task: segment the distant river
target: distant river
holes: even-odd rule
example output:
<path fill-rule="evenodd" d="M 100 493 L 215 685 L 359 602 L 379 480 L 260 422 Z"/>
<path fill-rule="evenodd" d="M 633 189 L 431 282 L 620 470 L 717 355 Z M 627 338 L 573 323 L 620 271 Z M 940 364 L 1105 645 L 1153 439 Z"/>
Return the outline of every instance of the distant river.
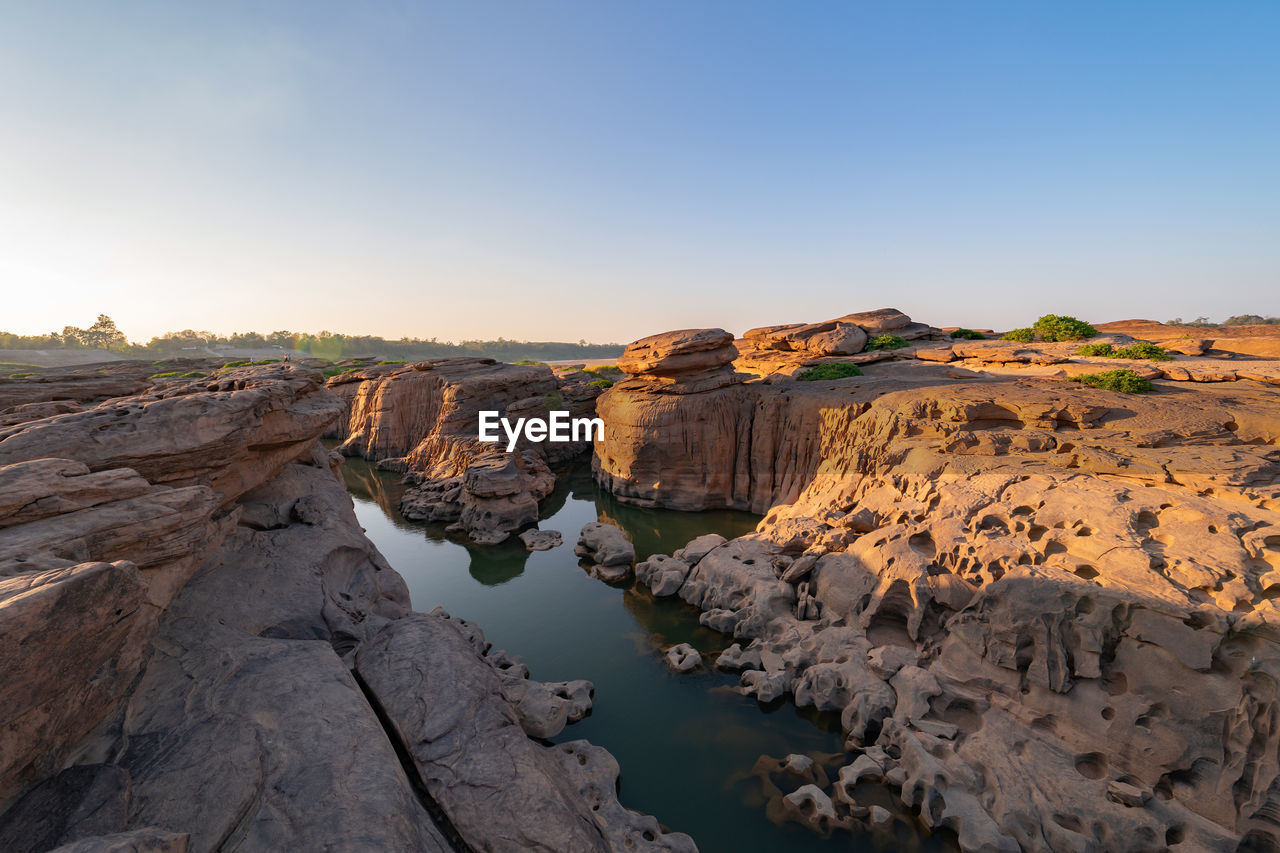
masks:
<path fill-rule="evenodd" d="M 758 757 L 805 753 L 819 758 L 843 752 L 838 716 L 798 709 L 787 699 L 765 706 L 731 691 L 737 677 L 709 669 L 686 675 L 673 674 L 661 658 L 661 649 L 686 641 L 708 657 L 727 647 L 733 639 L 698 624 L 698 610 L 678 600 L 654 598 L 644 586 L 612 587 L 587 575 L 572 550 L 581 527 L 594 520 L 614 521 L 630 534 L 640 559 L 677 549 L 696 536 L 713 531 L 730 538 L 753 530 L 759 518 L 747 513 L 721 511 L 690 513 L 636 508 L 621 503 L 595 486 L 586 463 L 575 466 L 543 504 L 541 528 L 561 531 L 565 544 L 549 551 L 528 553 L 516 537 L 497 547 L 479 547 L 443 533 L 443 527 L 407 521 L 396 511 L 403 490 L 398 475 L 379 471 L 363 460 L 347 459 L 342 469 L 358 518 L 368 535 L 408 584 L 414 608 L 423 612 L 441 604 L 449 613 L 480 625 L 488 641 L 525 663 L 539 681 L 590 680 L 595 686 L 594 710 L 585 720 L 569 725 L 555 741 L 586 739 L 609 750 L 621 764 L 621 802 L 629 808 L 654 815 L 668 828 L 690 834 L 704 852 L 872 850 L 869 844 L 842 831 L 826 841 L 798 826 L 777 826 L 766 818 L 760 784 L 750 776 Z M 902 846 L 943 849 L 937 842 L 907 836 Z"/>

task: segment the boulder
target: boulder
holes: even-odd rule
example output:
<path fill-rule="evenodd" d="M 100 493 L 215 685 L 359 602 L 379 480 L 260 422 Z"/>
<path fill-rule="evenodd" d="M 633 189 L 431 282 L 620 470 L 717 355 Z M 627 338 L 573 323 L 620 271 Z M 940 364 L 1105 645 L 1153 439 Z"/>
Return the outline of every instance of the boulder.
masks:
<path fill-rule="evenodd" d="M 521 533 L 519 537 L 529 551 L 543 551 L 558 547 L 562 544 L 562 536 L 559 531 L 532 529 Z"/>
<path fill-rule="evenodd" d="M 631 375 L 674 376 L 680 374 L 711 370 L 729 365 L 737 355 L 731 334 L 721 329 L 689 329 L 669 332 L 641 339 L 629 345 L 617 362 L 619 368 Z"/>
<path fill-rule="evenodd" d="M 575 547 L 575 554 L 603 567 L 630 567 L 635 562 L 636 554 L 634 546 L 622 529 L 611 524 L 599 522 L 590 522 L 582 528 L 578 543 Z"/>
<path fill-rule="evenodd" d="M 695 648 L 685 642 L 671 647 L 665 651 L 664 658 L 668 666 L 675 671 L 681 673 L 691 672 L 701 666 L 702 660 L 701 656 Z"/>

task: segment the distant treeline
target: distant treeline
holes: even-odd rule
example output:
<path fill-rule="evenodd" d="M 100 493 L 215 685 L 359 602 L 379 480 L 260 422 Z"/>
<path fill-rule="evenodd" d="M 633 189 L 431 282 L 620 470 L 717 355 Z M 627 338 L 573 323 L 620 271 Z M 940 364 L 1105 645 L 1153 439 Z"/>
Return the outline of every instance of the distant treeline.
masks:
<path fill-rule="evenodd" d="M 130 343 L 108 315 L 99 315 L 97 321 L 87 329 L 68 326 L 61 331 L 44 335 L 26 336 L 0 332 L 0 349 L 104 349 L 124 355 L 178 355 L 191 349 L 220 348 L 249 349 L 281 348 L 332 360 L 363 356 L 373 356 L 385 359 L 408 360 L 453 356 L 482 356 L 507 361 L 530 359 L 538 361 L 610 358 L 620 355 L 624 347 L 620 344 L 592 344 L 582 340 L 576 342 L 542 342 L 507 340 L 501 337 L 494 341 L 466 340 L 456 343 L 435 339 L 405 338 L 390 340 L 374 336 L 345 335 L 327 331 L 312 334 L 278 330 L 268 334 L 248 332 L 224 336 L 205 331 L 185 330 L 155 337 L 145 344 Z"/>
<path fill-rule="evenodd" d="M 1265 317 L 1253 314 L 1231 316 L 1220 323 L 1213 323 L 1206 317 L 1199 317 L 1192 321 L 1185 321 L 1181 318 L 1177 318 L 1167 321 L 1167 325 L 1212 326 L 1269 325 L 1280 325 L 1280 317 Z"/>

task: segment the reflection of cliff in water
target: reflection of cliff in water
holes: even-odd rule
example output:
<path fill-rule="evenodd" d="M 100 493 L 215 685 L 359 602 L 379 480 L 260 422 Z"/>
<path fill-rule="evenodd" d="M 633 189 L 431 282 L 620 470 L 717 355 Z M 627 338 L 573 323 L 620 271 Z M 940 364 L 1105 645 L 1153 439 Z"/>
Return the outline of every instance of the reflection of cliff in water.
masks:
<path fill-rule="evenodd" d="M 727 510 L 712 510 L 692 512 L 647 508 L 625 503 L 598 487 L 591 475 L 590 466 L 586 463 L 575 466 L 566 479 L 571 483 L 574 499 L 592 501 L 596 504 L 599 520 L 615 524 L 627 532 L 635 545 L 638 559 L 643 560 L 654 554 L 670 554 L 696 537 L 714 531 L 730 539 L 754 531 L 761 517 L 746 512 Z"/>
<path fill-rule="evenodd" d="M 759 517 L 741 512 L 722 510 L 687 512 L 649 509 L 626 504 L 600 489 L 591 476 L 589 457 L 584 457 L 558 470 L 556 488 L 539 504 L 540 526 L 555 530 L 555 520 L 571 498 L 594 503 L 598 519 L 619 526 L 630 535 L 640 560 L 657 553 L 669 554 L 696 537 L 713 530 L 729 538 L 753 531 Z M 451 542 L 465 548 L 470 558 L 469 574 L 487 587 L 505 583 L 523 574 L 529 554 L 517 535 L 496 546 L 478 546 L 464 536 L 447 533 L 445 524 L 410 521 L 401 514 L 399 506 L 407 487 L 398 474 L 377 469 L 376 464 L 360 458 L 346 458 L 340 469 L 347 488 L 354 496 L 374 502 L 397 529 L 418 531 L 431 542 Z M 636 619 L 647 625 L 654 619 L 654 633 L 665 634 L 660 625 L 684 623 L 667 611 L 689 607 L 680 601 L 656 600 L 645 590 L 633 586 L 626 589 L 625 602 L 636 609 Z M 699 628 L 697 644 L 701 647 L 716 646 L 718 633 Z M 579 529 L 561 529 L 565 542 L 570 545 L 577 540 Z M 693 641 L 683 635 L 671 642 Z M 325 442 L 332 447 L 338 442 Z"/>
<path fill-rule="evenodd" d="M 407 488 L 401 481 L 401 477 L 385 471 L 379 471 L 373 463 L 357 457 L 346 457 L 339 468 L 348 491 L 357 497 L 373 501 L 400 529 L 410 529 L 415 526 L 401 515 L 399 509 L 400 501 Z M 322 443 L 330 450 L 335 449 L 340 442 L 329 440 Z"/>

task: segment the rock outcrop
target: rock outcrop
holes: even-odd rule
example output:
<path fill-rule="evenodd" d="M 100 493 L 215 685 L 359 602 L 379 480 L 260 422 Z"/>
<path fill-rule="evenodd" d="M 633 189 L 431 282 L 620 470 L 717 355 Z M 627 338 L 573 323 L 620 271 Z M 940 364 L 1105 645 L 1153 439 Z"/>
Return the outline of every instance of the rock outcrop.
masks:
<path fill-rule="evenodd" d="M 410 364 L 376 365 L 336 375 L 327 384 L 347 402 L 347 412 L 328 433 L 344 439 L 339 452 L 376 461 L 381 467 L 405 473 L 414 488 L 406 492 L 401 509 L 409 519 L 447 523 L 479 543 L 494 544 L 505 540 L 511 533 L 538 520 L 537 504 L 553 490 L 556 481 L 549 466 L 588 450 L 589 441 L 534 445 L 522 438 L 513 452 L 506 452 L 506 438 L 497 444 L 478 440 L 479 412 L 495 411 L 508 418 L 547 417 L 552 410 L 566 410 L 571 417 L 594 416 L 594 402 L 601 389 L 575 375 L 559 380 L 547 366 L 505 364 L 482 358 L 444 358 Z"/>
<path fill-rule="evenodd" d="M 829 383 L 747 383 L 733 393 L 756 395 L 737 415 L 757 428 L 776 398 L 797 423 L 777 457 L 808 459 L 803 488 L 769 513 L 756 533 L 730 541 L 705 536 L 669 557 L 657 554 L 635 567 L 656 595 L 677 595 L 702 609 L 704 623 L 739 639 L 715 664 L 740 673 L 740 689 L 766 703 L 788 694 L 799 705 L 840 713 L 850 753 L 838 779 L 812 781 L 779 796 L 775 814 L 825 833 L 873 818 L 854 788 L 863 779 L 884 780 L 927 826 L 952 829 L 965 850 L 1270 849 L 1280 843 L 1275 816 L 1280 799 L 1280 645 L 1280 453 L 1280 388 L 1252 380 L 1208 385 L 1159 380 L 1154 395 L 1123 395 L 1014 371 L 1059 369 L 1076 358 L 1036 344 L 1031 351 L 1063 359 L 1053 364 L 977 359 L 958 341 L 967 370 L 915 359 L 876 366 L 860 377 Z M 612 434 L 632 443 L 630 459 L 644 458 L 649 443 L 683 447 L 682 480 L 665 470 L 646 477 L 648 499 L 663 503 L 723 505 L 725 468 L 751 476 L 769 467 L 739 466 L 726 440 L 691 440 L 717 405 L 677 397 L 685 410 L 658 418 L 656 398 L 608 394 L 599 402 Z M 617 431 L 608 415 L 641 406 L 646 420 L 681 435 Z M 605 442 L 602 466 L 624 454 Z M 660 491 L 678 478 L 679 494 Z M 802 421 L 809 404 L 822 414 Z"/>
<path fill-rule="evenodd" d="M 491 652 L 478 628 L 442 613 L 413 613 L 405 584 L 361 533 L 348 496 L 317 439 L 345 407 L 315 372 L 295 365 L 273 365 L 150 385 L 134 395 L 7 425 L 0 434 L 0 645 L 9 650 L 0 660 L 0 847 L 7 851 L 98 850 L 469 849 L 693 850 L 692 841 L 617 803 L 617 765 L 606 752 L 581 741 L 549 746 L 544 742 L 590 710 L 592 687 L 586 681 L 540 684 L 502 652 Z"/>
<path fill-rule="evenodd" d="M 944 337 L 939 330 L 925 324 L 913 322 L 910 317 L 896 309 L 880 309 L 874 311 L 855 313 L 818 323 L 771 326 L 748 330 L 736 344 L 738 355 L 734 362 L 738 370 L 761 376 L 793 376 L 805 368 L 833 360 L 862 364 L 902 357 L 907 354 L 893 350 L 864 350 L 870 341 L 880 335 L 891 334 L 909 341 L 936 340 Z"/>

